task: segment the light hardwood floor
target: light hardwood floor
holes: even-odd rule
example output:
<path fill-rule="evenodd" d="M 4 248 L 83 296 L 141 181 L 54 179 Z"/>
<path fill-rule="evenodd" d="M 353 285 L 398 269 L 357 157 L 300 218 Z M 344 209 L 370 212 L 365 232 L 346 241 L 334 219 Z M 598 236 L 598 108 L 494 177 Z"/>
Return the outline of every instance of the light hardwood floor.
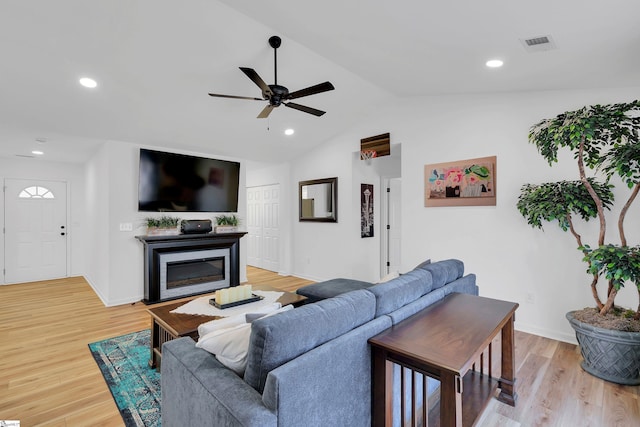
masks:
<path fill-rule="evenodd" d="M 122 426 L 122 421 L 111 395 L 87 347 L 88 343 L 148 328 L 150 321 L 144 304 L 140 303 L 106 308 L 83 278 L 64 279 L 5 286 L 0 286 L 0 419 L 19 419 L 22 426 Z M 518 404 L 514 409 L 493 399 L 477 425 L 485 427 L 504 426 L 640 426 L 640 387 L 625 387 L 603 382 L 583 372 L 579 366 L 580 354 L 575 346 L 516 331 L 516 353 Z M 267 283 L 284 290 L 292 291 L 311 282 L 293 277 L 283 277 L 267 271 L 248 267 L 249 283 Z"/>

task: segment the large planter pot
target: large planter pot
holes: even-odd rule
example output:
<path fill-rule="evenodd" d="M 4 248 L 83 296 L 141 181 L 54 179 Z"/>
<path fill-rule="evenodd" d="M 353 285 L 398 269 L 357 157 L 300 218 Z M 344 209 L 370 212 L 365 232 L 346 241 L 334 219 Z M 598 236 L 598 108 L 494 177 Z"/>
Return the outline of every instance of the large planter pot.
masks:
<path fill-rule="evenodd" d="M 626 385 L 640 385 L 640 332 L 625 332 L 606 329 L 594 326 L 575 319 L 572 311 L 565 316 L 575 331 L 577 340 L 584 360 L 581 365 L 584 370 L 597 377 L 614 383 Z"/>

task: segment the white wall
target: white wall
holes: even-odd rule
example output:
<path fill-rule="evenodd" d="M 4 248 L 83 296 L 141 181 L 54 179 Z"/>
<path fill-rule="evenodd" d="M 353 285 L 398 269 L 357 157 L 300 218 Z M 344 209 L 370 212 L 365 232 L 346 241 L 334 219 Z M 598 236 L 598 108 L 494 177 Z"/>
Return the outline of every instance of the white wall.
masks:
<path fill-rule="evenodd" d="M 516 324 L 518 329 L 575 343 L 572 331 L 564 317 L 567 311 L 593 304 L 588 286 L 590 281 L 573 237 L 552 224 L 547 225 L 544 232 L 532 229 L 515 208 L 521 184 L 579 178 L 571 154 L 563 154 L 558 164 L 551 168 L 526 139 L 531 125 L 565 111 L 596 103 L 626 102 L 640 97 L 640 87 L 623 89 L 407 98 L 363 122 L 309 154 L 292 162 L 292 181 L 339 176 L 339 220 L 337 224 L 295 222 L 293 226 L 293 274 L 318 280 L 342 276 L 367 280 L 378 271 L 379 261 L 370 255 L 361 256 L 359 229 L 359 196 L 352 179 L 352 153 L 358 150 L 360 138 L 390 131 L 392 143 L 402 143 L 402 267 L 405 272 L 427 258 L 435 260 L 458 258 L 465 262 L 466 271 L 477 274 L 481 295 L 520 302 Z M 424 208 L 424 183 L 423 169 L 425 164 L 488 156 L 497 155 L 497 205 L 493 207 L 454 207 Z M 630 242 L 640 241 L 640 204 L 636 204 L 627 215 L 626 226 Z M 629 287 L 617 298 L 620 305 L 636 307 L 638 302 L 637 292 Z M 597 226 L 596 222 L 577 226 L 583 231 L 585 242 L 595 242 L 593 236 Z M 613 220 L 609 228 L 609 240 L 618 241 Z M 525 303 L 528 293 L 534 298 L 534 303 Z"/>
<path fill-rule="evenodd" d="M 103 144 L 93 157 L 85 164 L 85 180 L 84 205 L 87 221 L 85 236 L 81 250 L 86 252 L 86 259 L 84 276 L 104 303 L 109 302 L 109 238 L 108 215 L 110 174 L 107 154 L 108 150 L 107 144 Z"/>
<path fill-rule="evenodd" d="M 86 242 L 87 252 L 86 277 L 106 305 L 117 305 L 141 300 L 144 295 L 143 254 L 143 245 L 134 237 L 145 233 L 146 229 L 142 220 L 150 214 L 138 211 L 138 167 L 139 145 L 114 141 L 108 141 L 87 164 L 85 177 L 87 182 L 86 207 L 88 214 L 92 219 L 93 227 Z M 240 190 L 238 205 L 238 215 L 244 217 L 246 210 L 245 179 L 244 168 L 241 163 Z M 214 219 L 216 215 L 212 213 L 172 213 L 184 219 Z M 246 281 L 246 253 L 241 239 L 240 252 L 240 281 Z M 180 151 L 184 154 L 238 161 L 213 154 Z M 133 223 L 133 231 L 120 232 L 120 223 Z M 174 152 L 178 151 L 165 149 Z"/>
<path fill-rule="evenodd" d="M 0 158 L 0 184 L 7 178 L 20 179 L 31 179 L 65 181 L 67 185 L 68 213 L 68 259 L 68 275 L 73 276 L 82 275 L 84 271 L 85 254 L 82 249 L 83 243 L 83 235 L 86 230 L 84 211 L 84 201 L 82 195 L 84 191 L 83 166 L 78 164 L 55 162 L 49 162 L 42 159 Z M 4 269 L 4 233 L 0 238 L 0 270 Z M 4 197 L 0 197 L 0 224 L 4 225 Z M 4 283 L 4 275 L 0 275 L 0 283 Z"/>

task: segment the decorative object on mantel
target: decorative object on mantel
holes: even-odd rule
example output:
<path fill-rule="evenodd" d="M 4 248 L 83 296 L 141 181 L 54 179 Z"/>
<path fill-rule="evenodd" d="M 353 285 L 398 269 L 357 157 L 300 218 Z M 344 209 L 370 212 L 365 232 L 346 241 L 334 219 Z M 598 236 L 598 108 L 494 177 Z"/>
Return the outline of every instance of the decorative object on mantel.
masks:
<path fill-rule="evenodd" d="M 178 227 L 181 220 L 181 218 L 164 215 L 158 217 L 148 217 L 144 218 L 147 228 L 147 235 L 176 235 L 181 233 Z"/>
<path fill-rule="evenodd" d="M 361 238 L 374 237 L 374 211 L 373 207 L 374 199 L 374 192 L 373 194 L 374 186 L 371 184 L 361 184 Z"/>
<path fill-rule="evenodd" d="M 215 220 L 216 222 L 215 233 L 231 233 L 237 231 L 240 220 L 234 213 L 229 215 L 221 215 L 216 217 Z"/>
<path fill-rule="evenodd" d="M 187 219 L 181 221 L 180 230 L 182 234 L 201 234 L 210 233 L 212 230 L 211 220 L 207 219 L 201 220 L 185 220 Z"/>
<path fill-rule="evenodd" d="M 640 385 L 640 307 L 636 310 L 619 308 L 613 303 L 617 293 L 626 283 L 633 284 L 640 294 L 640 246 L 629 246 L 623 226 L 626 213 L 640 191 L 640 100 L 628 103 L 587 106 L 575 111 L 565 112 L 551 119 L 543 120 L 530 128 L 529 142 L 535 144 L 539 152 L 551 165 L 558 161 L 558 149 L 564 147 L 571 151 L 578 167 L 579 180 L 523 185 L 517 204 L 518 209 L 532 227 L 542 229 L 542 221 L 557 222 L 562 231 L 569 230 L 575 238 L 592 279 L 590 287 L 596 306 L 569 312 L 565 315 L 575 331 L 583 358 L 582 368 L 595 376 L 618 384 Z M 610 179 L 615 176 L 620 179 L 630 190 L 626 200 L 620 211 L 617 224 L 620 244 L 605 244 L 606 221 L 605 209 L 609 210 L 615 205 Z M 583 242 L 574 225 L 575 215 L 586 221 L 598 217 L 600 226 L 596 249 Z M 601 301 L 597 287 L 601 277 L 607 282 L 606 301 Z M 587 169 L 596 170 L 597 176 L 587 176 Z"/>
<path fill-rule="evenodd" d="M 425 188 L 424 203 L 425 207 L 456 206 L 496 206 L 496 168 L 497 160 L 496 156 L 424 165 L 424 184 Z"/>

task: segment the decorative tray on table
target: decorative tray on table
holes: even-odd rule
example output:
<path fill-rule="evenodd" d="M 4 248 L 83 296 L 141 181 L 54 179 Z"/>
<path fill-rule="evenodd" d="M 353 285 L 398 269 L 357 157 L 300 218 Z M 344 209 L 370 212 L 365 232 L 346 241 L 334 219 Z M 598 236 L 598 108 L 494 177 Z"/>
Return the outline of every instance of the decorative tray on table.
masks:
<path fill-rule="evenodd" d="M 219 309 L 224 309 L 254 302 L 264 299 L 264 297 L 259 295 L 251 294 L 252 296 L 249 298 L 228 303 L 224 304 L 218 304 L 215 300 L 215 298 L 211 298 L 209 301 L 210 304 Z"/>

